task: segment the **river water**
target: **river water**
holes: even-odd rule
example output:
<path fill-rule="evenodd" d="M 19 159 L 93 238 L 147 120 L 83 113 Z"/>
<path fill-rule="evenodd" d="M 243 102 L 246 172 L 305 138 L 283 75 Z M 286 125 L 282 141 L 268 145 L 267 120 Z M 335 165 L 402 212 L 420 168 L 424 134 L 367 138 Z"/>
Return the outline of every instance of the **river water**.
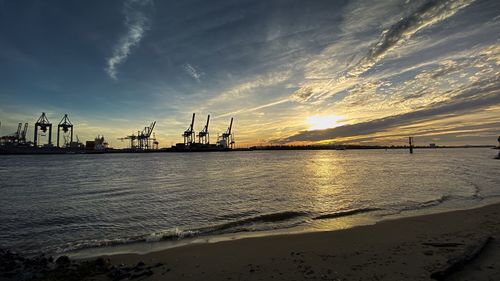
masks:
<path fill-rule="evenodd" d="M 56 254 L 115 245 L 176 241 L 198 237 L 224 235 L 231 233 L 253 233 L 297 228 L 317 230 L 338 227 L 335 223 L 347 218 L 370 218 L 374 221 L 392 217 L 475 207 L 500 200 L 500 161 L 492 159 L 496 152 L 486 148 L 463 149 L 420 149 L 411 155 L 405 150 L 285 151 L 250 151 L 242 152 L 63 155 L 0 156 L 0 246 L 29 254 L 42 252 Z M 351 226 L 356 224 L 356 220 L 351 220 Z"/>

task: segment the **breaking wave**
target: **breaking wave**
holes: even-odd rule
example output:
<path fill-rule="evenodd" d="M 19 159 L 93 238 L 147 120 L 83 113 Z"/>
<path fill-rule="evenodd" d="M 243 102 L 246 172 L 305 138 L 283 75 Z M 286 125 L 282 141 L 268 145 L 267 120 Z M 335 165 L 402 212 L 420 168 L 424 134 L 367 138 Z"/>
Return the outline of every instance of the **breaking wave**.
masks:
<path fill-rule="evenodd" d="M 56 249 L 56 253 L 61 253 L 73 251 L 90 248 L 102 247 L 144 242 L 174 241 L 192 237 L 216 234 L 221 234 L 249 231 L 250 230 L 241 227 L 262 223 L 272 223 L 283 222 L 309 214 L 305 212 L 289 211 L 275 213 L 264 214 L 224 223 L 199 228 L 182 230 L 183 229 L 176 228 L 171 230 L 132 237 L 115 239 L 91 240 L 82 241 L 75 243 L 70 243 L 60 248 Z M 280 228 L 284 228 L 282 225 Z M 278 228 L 277 226 L 273 228 Z"/>
<path fill-rule="evenodd" d="M 202 228 L 203 231 L 212 234 L 212 233 L 222 231 L 228 229 L 255 223 L 263 223 L 278 222 L 288 220 L 299 217 L 307 215 L 307 213 L 305 212 L 290 211 L 281 212 L 266 214 L 256 216 L 230 222 Z"/>
<path fill-rule="evenodd" d="M 411 202 L 411 204 L 400 209 L 401 213 L 403 211 L 420 210 L 423 209 L 437 206 L 451 200 L 481 200 L 484 198 L 480 195 L 480 191 L 478 187 L 475 187 L 475 191 L 472 195 L 468 196 L 456 195 L 443 195 L 439 198 L 422 202 Z"/>
<path fill-rule="evenodd" d="M 402 211 L 418 210 L 436 206 L 441 204 L 453 198 L 449 195 L 444 195 L 439 198 L 418 203 L 403 207 L 401 210 Z"/>
<path fill-rule="evenodd" d="M 347 216 L 355 215 L 357 214 L 371 212 L 375 211 L 382 210 L 381 208 L 361 208 L 359 209 L 355 209 L 343 211 L 336 212 L 334 213 L 325 214 L 314 217 L 313 220 L 329 219 L 342 217 Z"/>

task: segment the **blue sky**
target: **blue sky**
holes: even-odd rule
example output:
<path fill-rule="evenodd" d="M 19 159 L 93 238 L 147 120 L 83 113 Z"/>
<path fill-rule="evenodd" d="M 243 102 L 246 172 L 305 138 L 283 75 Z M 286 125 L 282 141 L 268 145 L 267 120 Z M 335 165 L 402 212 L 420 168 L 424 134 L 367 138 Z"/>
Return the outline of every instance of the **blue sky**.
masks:
<path fill-rule="evenodd" d="M 29 122 L 31 127 L 43 110 L 54 124 L 67 112 L 81 140 L 104 134 L 115 147 L 124 146 L 117 138 L 142 128 L 154 120 L 158 121 L 156 131 L 162 147 L 181 141 L 180 134 L 188 125 L 192 111 L 197 113 L 196 129 L 201 130 L 207 114 L 211 114 L 212 140 L 227 127 L 230 117 L 234 116 L 237 141 L 241 144 L 331 142 L 401 144 L 409 134 L 422 143 L 463 144 L 471 143 L 494 144 L 500 130 L 500 41 L 500 3 L 494 0 L 346 1 L 317 0 L 313 1 L 163 1 L 141 0 L 105 1 L 0 1 L 0 135 L 12 133 L 19 122 Z"/>

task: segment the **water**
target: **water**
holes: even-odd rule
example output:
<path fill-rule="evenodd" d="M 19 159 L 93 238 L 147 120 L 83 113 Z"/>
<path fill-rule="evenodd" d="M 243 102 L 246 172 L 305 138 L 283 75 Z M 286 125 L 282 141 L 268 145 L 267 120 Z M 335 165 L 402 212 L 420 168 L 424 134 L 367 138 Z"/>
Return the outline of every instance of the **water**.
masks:
<path fill-rule="evenodd" d="M 419 149 L 412 155 L 402 150 L 292 151 L 261 151 L 218 153 L 185 153 L 76 155 L 0 156 L 0 247 L 6 247 L 30 254 L 42 251 L 57 254 L 80 249 L 138 242 L 148 242 L 233 233 L 252 233 L 256 231 L 286 229 L 292 227 L 318 228 L 329 227 L 341 218 L 369 216 L 379 220 L 387 216 L 395 216 L 478 206 L 490 201 L 500 200 L 500 161 L 492 159 L 496 152 L 489 149 Z"/>

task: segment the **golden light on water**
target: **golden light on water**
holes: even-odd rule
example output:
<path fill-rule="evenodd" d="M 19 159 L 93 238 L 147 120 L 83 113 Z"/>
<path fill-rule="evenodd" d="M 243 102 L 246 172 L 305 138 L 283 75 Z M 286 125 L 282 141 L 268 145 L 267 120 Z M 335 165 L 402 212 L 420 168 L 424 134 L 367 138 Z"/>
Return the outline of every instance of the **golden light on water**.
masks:
<path fill-rule="evenodd" d="M 337 127 L 342 125 L 344 124 L 338 122 L 344 118 L 342 116 L 334 115 L 325 115 L 323 116 L 319 115 L 315 115 L 313 116 L 307 117 L 305 121 L 309 126 L 308 130 L 318 130 Z"/>

